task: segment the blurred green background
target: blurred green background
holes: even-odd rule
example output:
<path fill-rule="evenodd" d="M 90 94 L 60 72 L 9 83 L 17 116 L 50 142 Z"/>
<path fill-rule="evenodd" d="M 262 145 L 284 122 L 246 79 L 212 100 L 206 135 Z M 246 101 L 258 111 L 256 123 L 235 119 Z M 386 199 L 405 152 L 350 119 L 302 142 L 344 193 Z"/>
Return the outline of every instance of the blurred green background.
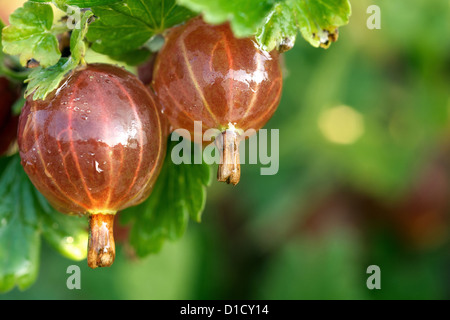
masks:
<path fill-rule="evenodd" d="M 210 187 L 202 224 L 190 223 L 187 233 L 180 241 L 166 244 L 161 253 L 142 260 L 133 259 L 126 244 L 119 244 L 117 260 L 111 268 L 90 270 L 85 261 L 75 262 L 66 259 L 44 244 L 38 281 L 24 293 L 16 289 L 3 295 L 1 299 L 450 299 L 449 197 L 450 193 L 450 98 L 450 27 L 449 2 L 444 0 L 353 0 L 350 24 L 340 29 L 339 41 L 326 50 L 313 48 L 299 37 L 295 47 L 284 55 L 285 81 L 281 104 L 266 128 L 280 130 L 280 166 L 277 176 L 260 176 L 260 165 L 243 165 L 241 182 L 235 188 L 216 182 Z M 369 30 L 366 26 L 368 6 L 373 4 L 381 7 L 381 30 Z M 81 267 L 81 290 L 68 290 L 66 268 L 74 264 Z M 366 285 L 368 265 L 378 265 L 381 270 L 381 290 L 369 290 Z"/>

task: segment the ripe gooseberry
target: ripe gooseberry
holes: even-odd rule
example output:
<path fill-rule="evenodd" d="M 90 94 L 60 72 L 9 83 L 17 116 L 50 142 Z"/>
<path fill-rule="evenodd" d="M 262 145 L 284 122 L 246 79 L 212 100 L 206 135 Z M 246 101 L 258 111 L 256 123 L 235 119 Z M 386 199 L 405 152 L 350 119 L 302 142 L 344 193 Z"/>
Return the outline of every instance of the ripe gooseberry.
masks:
<path fill-rule="evenodd" d="M 167 128 L 158 108 L 156 98 L 134 75 L 121 68 L 105 64 L 91 64 L 78 69 L 65 79 L 60 87 L 43 100 L 33 101 L 29 96 L 20 117 L 19 126 L 19 148 L 23 167 L 35 186 L 58 211 L 69 214 L 89 215 L 89 224 L 88 265 L 92 268 L 112 265 L 115 255 L 115 248 L 113 234 L 113 222 L 116 212 L 140 203 L 148 197 L 161 168 L 165 154 L 167 134 Z"/>
<path fill-rule="evenodd" d="M 236 185 L 240 180 L 239 145 L 243 132 L 249 129 L 260 130 L 274 113 L 279 103 L 282 87 L 282 76 L 278 52 L 274 51 L 270 53 L 260 50 L 252 38 L 241 39 L 235 38 L 228 24 L 211 26 L 198 17 L 192 19 L 184 25 L 176 27 L 170 31 L 156 61 L 152 86 L 159 98 L 164 111 L 173 129 L 188 129 L 192 136 L 194 132 L 194 121 L 201 121 L 203 135 L 209 128 L 219 129 L 222 134 L 216 138 L 216 144 L 221 154 L 221 161 L 218 172 L 218 180 Z"/>

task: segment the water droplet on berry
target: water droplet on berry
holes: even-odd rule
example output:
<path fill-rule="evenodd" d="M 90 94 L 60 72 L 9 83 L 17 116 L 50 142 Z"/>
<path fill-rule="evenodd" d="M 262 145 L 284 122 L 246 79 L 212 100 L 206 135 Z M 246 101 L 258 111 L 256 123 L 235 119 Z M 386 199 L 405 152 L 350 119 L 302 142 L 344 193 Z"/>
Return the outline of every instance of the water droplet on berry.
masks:
<path fill-rule="evenodd" d="M 98 161 L 95 161 L 95 168 L 98 173 L 102 173 L 103 171 L 104 170 L 100 168 L 99 165 Z"/>

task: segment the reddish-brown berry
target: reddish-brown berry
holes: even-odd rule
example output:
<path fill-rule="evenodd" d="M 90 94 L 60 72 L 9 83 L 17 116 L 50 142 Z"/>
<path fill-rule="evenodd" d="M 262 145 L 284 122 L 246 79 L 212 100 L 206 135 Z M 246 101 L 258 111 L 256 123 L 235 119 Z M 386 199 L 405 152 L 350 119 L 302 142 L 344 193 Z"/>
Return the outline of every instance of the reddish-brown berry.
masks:
<path fill-rule="evenodd" d="M 157 101 L 152 94 L 135 76 L 121 68 L 103 64 L 94 64 L 79 68 L 63 81 L 59 89 L 52 93 L 44 100 L 34 101 L 29 97 L 20 117 L 19 128 L 19 146 L 23 167 L 33 183 L 57 210 L 69 214 L 90 215 L 90 235 L 88 262 L 91 267 L 112 265 L 114 257 L 114 242 L 112 236 L 113 219 L 116 212 L 138 204 L 148 197 L 161 168 L 165 154 L 167 129 L 157 106 Z"/>
<path fill-rule="evenodd" d="M 268 53 L 259 49 L 255 41 L 249 38 L 241 39 L 235 38 L 228 24 L 213 26 L 206 23 L 198 16 L 184 25 L 174 28 L 168 35 L 164 46 L 158 55 L 152 85 L 162 103 L 163 111 L 167 116 L 173 129 L 188 129 L 193 135 L 194 129 L 194 121 L 202 121 L 203 132 L 212 127 L 228 134 L 220 139 L 219 148 L 223 153 L 224 164 L 219 166 L 218 180 L 236 184 L 239 180 L 239 163 L 235 163 L 239 157 L 237 149 L 240 139 L 240 132 L 250 129 L 258 130 L 264 126 L 274 113 L 279 103 L 282 87 L 282 75 L 277 52 Z M 227 164 L 226 159 L 233 162 Z"/>

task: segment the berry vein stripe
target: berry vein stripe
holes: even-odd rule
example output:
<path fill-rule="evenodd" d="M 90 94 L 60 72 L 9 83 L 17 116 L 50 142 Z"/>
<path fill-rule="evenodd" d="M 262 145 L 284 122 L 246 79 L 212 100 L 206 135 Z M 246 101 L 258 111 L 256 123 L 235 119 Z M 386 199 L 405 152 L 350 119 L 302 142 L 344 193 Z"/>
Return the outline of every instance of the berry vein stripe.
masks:
<path fill-rule="evenodd" d="M 229 91 L 228 96 L 229 94 L 228 103 L 229 103 L 228 108 L 228 119 L 231 119 L 233 108 L 234 110 L 234 92 L 233 88 L 234 76 L 234 71 L 233 67 L 234 67 L 233 57 L 228 42 L 228 38 L 227 33 L 223 32 L 222 32 L 224 40 L 223 39 L 224 47 L 227 56 L 229 65 L 229 69 L 231 73 L 228 78 L 229 84 Z M 212 54 L 211 59 L 212 60 L 213 59 L 213 55 Z"/>
<path fill-rule="evenodd" d="M 87 208 L 84 204 L 77 201 L 73 198 L 69 196 L 67 192 L 64 192 L 57 182 L 55 181 L 57 181 L 48 169 L 46 165 L 45 166 L 45 161 L 42 154 L 37 131 L 37 127 L 35 124 L 33 132 L 35 140 L 37 144 L 38 154 L 39 154 L 39 158 L 44 169 L 45 176 L 44 178 L 45 180 L 49 178 L 50 178 L 53 183 L 54 186 L 58 189 L 61 194 L 62 195 L 59 195 L 55 192 L 53 188 L 49 188 L 54 195 L 59 199 L 63 201 L 63 203 L 67 203 L 66 199 L 76 204 L 86 210 L 87 210 Z M 36 112 L 33 112 L 32 117 L 32 123 L 36 124 Z"/>
<path fill-rule="evenodd" d="M 131 203 L 137 198 L 141 196 L 149 187 L 154 187 L 149 185 L 149 184 L 153 177 L 155 171 L 158 166 L 158 164 L 162 155 L 162 150 L 164 150 L 165 149 L 161 146 L 166 142 L 163 142 L 163 128 L 160 117 L 159 113 L 156 111 L 156 115 L 158 120 L 158 124 L 159 132 L 158 131 L 159 139 L 159 143 L 158 154 L 151 170 L 149 170 L 148 179 L 146 180 L 145 187 L 139 192 L 137 192 L 135 196 L 134 196 L 126 203 L 127 205 Z M 143 91 L 149 96 L 152 101 L 155 108 L 154 110 L 156 110 L 156 101 L 153 100 L 153 98 L 147 90 Z"/>
<path fill-rule="evenodd" d="M 269 108 L 267 108 L 266 112 L 259 117 L 253 121 L 251 122 L 252 126 L 248 125 L 246 126 L 250 128 L 256 124 L 259 119 L 265 119 L 267 115 L 271 113 L 272 112 L 274 112 L 278 105 L 280 101 L 280 98 L 277 98 L 272 104 Z M 272 85 L 268 91 L 267 92 L 267 96 L 270 97 L 270 93 L 273 89 L 274 88 L 276 83 L 280 82 L 280 84 L 278 87 L 278 91 L 275 97 L 280 97 L 280 93 L 282 89 L 282 84 L 281 86 L 282 81 L 281 77 L 280 77 L 272 83 Z"/>
<path fill-rule="evenodd" d="M 259 83 L 257 83 L 256 88 L 253 90 L 252 91 L 253 93 L 252 98 L 247 109 L 242 118 L 244 119 L 250 112 L 253 108 L 254 107 L 258 97 L 258 93 L 262 83 L 264 82 L 262 81 Z M 260 72 L 259 71 L 261 67 L 261 56 L 259 53 L 256 60 L 256 72 Z"/>
<path fill-rule="evenodd" d="M 167 94 L 170 96 L 172 101 L 176 107 L 176 109 L 186 116 L 188 119 L 192 120 L 192 124 L 193 123 L 198 120 L 196 120 L 189 115 L 182 107 L 177 101 L 173 95 L 172 94 L 170 90 L 166 90 Z M 163 82 L 161 79 L 162 84 L 165 86 L 167 86 L 167 84 L 165 80 Z M 202 127 L 206 127 L 205 126 L 202 121 Z"/>
<path fill-rule="evenodd" d="M 118 175 L 120 175 L 123 169 L 124 159 L 125 155 L 124 148 L 122 144 L 119 145 L 120 149 L 120 162 L 119 168 L 117 171 L 113 170 L 114 166 L 112 166 L 110 174 L 112 180 L 112 176 L 113 172 L 117 174 Z M 111 190 L 115 191 L 119 179 L 116 179 L 114 186 L 111 186 L 111 183 L 110 186 Z M 113 206 L 110 206 L 111 196 L 113 194 L 110 194 L 109 198 L 108 196 L 108 202 L 107 206 L 110 207 L 112 207 Z M 110 162 L 112 159 L 112 154 L 110 157 Z M 115 204 L 114 209 L 116 209 L 117 204 Z"/>
<path fill-rule="evenodd" d="M 168 94 L 175 105 L 177 110 L 178 110 L 194 123 L 195 121 L 199 121 L 193 118 L 184 110 L 183 106 L 179 104 L 177 100 L 172 94 L 167 83 L 164 78 L 163 76 L 160 80 L 163 83 L 161 83 L 166 90 L 165 90 L 167 94 Z M 184 86 L 179 86 L 180 88 L 180 92 L 182 91 L 184 96 L 187 97 L 186 91 L 184 90 Z M 170 69 L 175 70 L 177 69 L 173 67 L 173 60 L 170 60 L 169 65 Z M 180 78 L 178 74 L 174 71 L 174 75 L 177 81 L 180 81 Z M 202 127 L 206 127 L 203 121 L 202 122 Z"/>
<path fill-rule="evenodd" d="M 223 40 L 218 40 L 213 47 L 213 48 L 211 52 L 211 58 L 209 62 L 209 68 L 211 72 L 215 71 L 213 69 L 213 56 L 214 56 L 217 49 L 219 45 L 222 41 Z"/>
<path fill-rule="evenodd" d="M 220 124 L 214 114 L 211 110 L 209 105 L 205 97 L 202 92 L 198 82 L 192 69 L 192 67 L 188 57 L 186 47 L 183 38 L 183 41 L 181 41 L 181 48 L 183 53 L 183 57 L 185 61 L 188 71 L 190 77 L 194 85 L 194 86 L 202 100 L 205 108 L 206 108 L 209 114 L 216 125 L 217 126 L 221 125 Z"/>
<path fill-rule="evenodd" d="M 71 128 L 73 120 L 73 105 L 74 99 L 72 98 L 69 105 L 68 120 L 68 125 L 69 129 L 68 133 L 69 135 L 69 144 L 72 156 L 74 160 L 76 169 L 78 170 L 80 180 L 81 180 L 82 184 L 87 196 L 91 200 L 91 204 L 90 208 L 92 209 L 97 206 L 97 202 L 93 198 L 88 188 L 83 174 L 80 165 L 77 152 L 76 151 L 73 142 L 73 133 Z M 73 96 L 76 96 L 78 90 L 78 86 L 81 78 L 83 77 L 79 76 L 74 86 Z"/>
<path fill-rule="evenodd" d="M 66 160 L 67 156 L 70 154 L 70 150 L 65 153 L 63 153 L 63 149 L 62 149 L 60 141 L 61 141 L 61 136 L 66 133 L 68 133 L 69 129 L 67 128 L 66 128 L 59 133 L 57 137 L 57 145 L 60 156 L 61 154 L 62 162 L 65 174 L 67 178 L 67 179 L 73 187 L 75 191 L 78 190 L 78 189 L 72 178 L 69 173 L 67 169 Z"/>
<path fill-rule="evenodd" d="M 121 90 L 127 98 L 132 108 L 133 113 L 135 117 L 139 123 L 139 127 L 138 131 L 139 135 L 139 158 L 137 168 L 134 174 L 133 179 L 128 189 L 119 200 L 116 200 L 115 207 L 119 205 L 122 200 L 126 198 L 132 189 L 135 184 L 137 180 L 138 174 L 141 169 L 142 164 L 143 152 L 143 138 L 142 133 L 144 129 L 141 120 L 137 111 L 135 103 L 132 98 L 129 94 L 127 90 L 125 90 L 121 84 L 115 78 L 111 78 L 112 82 L 114 82 L 117 88 Z"/>
<path fill-rule="evenodd" d="M 109 171 L 108 173 L 109 177 L 108 181 L 109 180 L 108 184 L 109 188 L 108 196 L 105 202 L 104 203 L 104 207 L 101 209 L 109 209 L 110 200 L 115 187 L 116 186 L 112 187 L 113 169 L 112 153 L 108 151 L 109 163 Z M 104 123 L 110 123 L 107 118 L 108 114 L 106 111 L 105 106 L 105 102 L 102 94 L 98 94 L 99 100 L 100 98 L 101 112 L 104 118 L 105 116 Z M 102 87 L 101 89 L 98 83 L 99 82 L 94 81 L 95 86 L 97 90 L 97 92 L 102 92 Z M 108 137 L 108 128 L 105 124 L 104 126 L 104 130 L 103 134 Z M 121 153 L 122 157 L 120 163 L 124 162 L 123 161 L 123 152 Z"/>

